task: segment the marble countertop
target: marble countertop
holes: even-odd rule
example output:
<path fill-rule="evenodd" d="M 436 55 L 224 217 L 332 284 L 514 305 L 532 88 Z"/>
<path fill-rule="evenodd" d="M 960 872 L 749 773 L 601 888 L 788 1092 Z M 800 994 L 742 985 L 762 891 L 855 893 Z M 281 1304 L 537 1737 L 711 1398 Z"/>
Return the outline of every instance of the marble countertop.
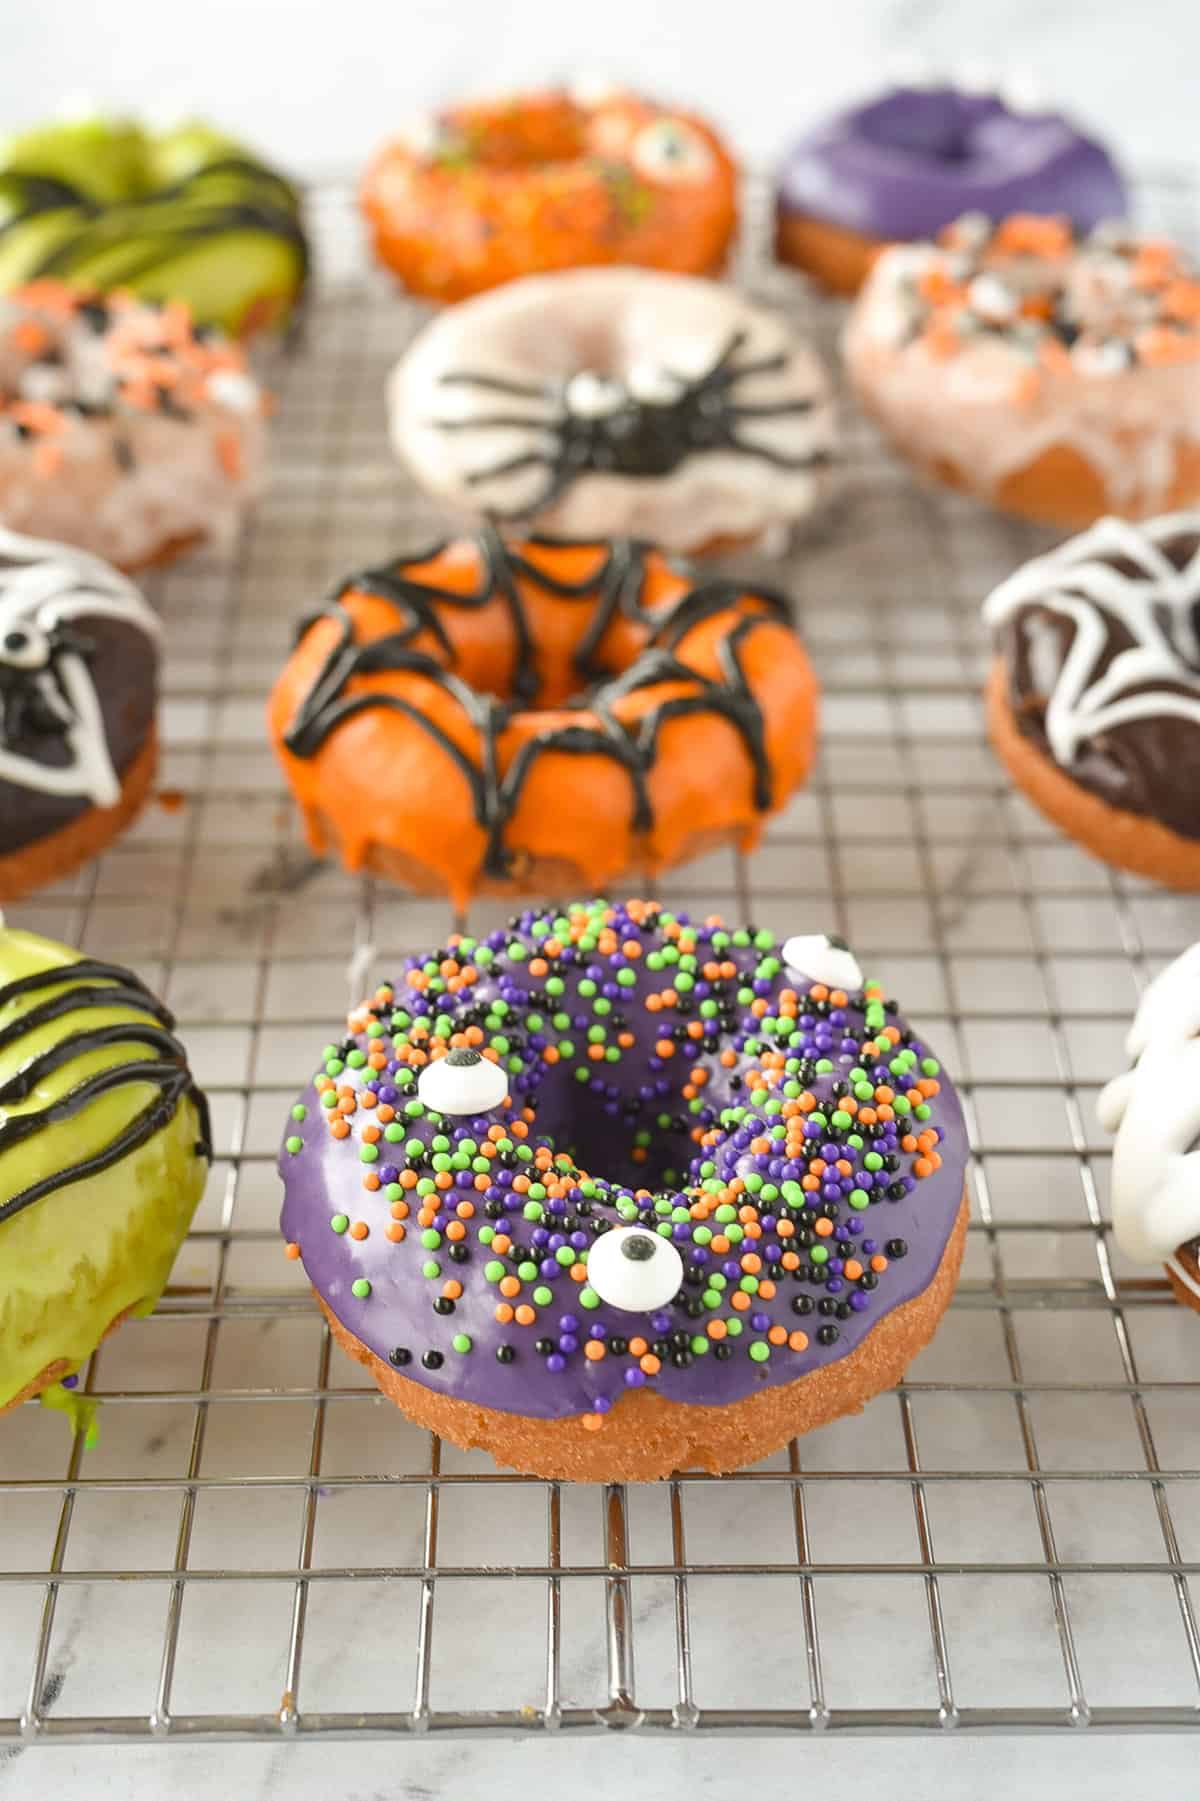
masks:
<path fill-rule="evenodd" d="M 525 1801 L 538 1794 L 564 1801 L 681 1801 L 735 1801 L 749 1793 L 767 1801 L 810 1795 L 845 1801 L 917 1801 L 935 1793 L 941 1801 L 1076 1801 L 1138 1801 L 1154 1793 L 1188 1795 L 1195 1782 L 1195 1740 L 1191 1736 L 1150 1742 L 1140 1737 L 1087 1738 L 1066 1732 L 1045 1740 L 1018 1736 L 983 1739 L 840 1739 L 813 1743 L 774 1739 L 745 1744 L 709 1738 L 664 1742 L 607 1736 L 564 1743 L 397 1742 L 276 1748 L 228 1746 L 28 1752 L 0 1765 L 0 1801 L 183 1801 Z"/>

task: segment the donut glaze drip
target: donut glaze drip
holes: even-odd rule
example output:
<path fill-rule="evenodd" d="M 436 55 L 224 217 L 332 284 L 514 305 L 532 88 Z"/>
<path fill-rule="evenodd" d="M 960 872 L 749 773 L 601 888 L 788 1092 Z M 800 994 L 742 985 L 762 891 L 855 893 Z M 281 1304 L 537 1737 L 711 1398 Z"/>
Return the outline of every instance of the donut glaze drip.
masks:
<path fill-rule="evenodd" d="M 695 922 L 646 902 L 524 912 L 482 941 L 462 937 L 406 967 L 356 1012 L 293 1109 L 279 1164 L 285 1187 L 281 1228 L 318 1294 L 363 1345 L 424 1386 L 492 1408 L 542 1419 L 609 1410 L 626 1390 L 652 1383 L 671 1399 L 711 1405 L 797 1378 L 852 1352 L 885 1314 L 924 1291 L 937 1271 L 961 1206 L 967 1145 L 960 1104 L 934 1059 L 873 981 L 848 994 L 783 963 L 770 932 Z M 590 1249 L 601 1235 L 627 1225 L 670 1242 L 684 1274 L 667 1303 L 642 1313 L 604 1299 L 587 1278 Z M 421 1072 L 461 1046 L 497 1063 L 509 1078 L 509 1100 L 486 1114 L 432 1113 L 420 1097 Z M 640 1244 L 626 1253 L 639 1269 L 596 1274 L 607 1294 L 655 1292 Z M 469 1064 L 444 1074 L 472 1080 Z"/>
<path fill-rule="evenodd" d="M 715 580 L 690 588 L 666 608 L 650 612 L 643 606 L 648 546 L 621 540 L 608 547 L 602 566 L 576 585 L 556 578 L 486 527 L 474 539 L 481 567 L 478 585 L 464 594 L 409 577 L 407 570 L 439 556 L 442 546 L 381 570 L 369 570 L 344 584 L 317 618 L 332 618 L 339 627 L 337 640 L 283 736 L 285 746 L 294 756 L 311 759 L 340 724 L 372 708 L 402 712 L 440 745 L 466 776 L 477 823 L 487 834 L 484 871 L 503 877 L 510 867 L 503 836 L 537 760 L 549 751 L 611 759 L 627 772 L 632 790 L 634 829 L 647 832 L 655 820 L 648 787 L 664 724 L 695 713 L 717 715 L 736 727 L 752 765 L 754 805 L 763 812 L 772 806 L 772 780 L 760 707 L 743 670 L 740 652 L 747 636 L 765 621 L 788 622 L 789 604 L 775 592 Z M 562 600 L 593 608 L 571 660 L 579 677 L 589 685 L 565 702 L 560 719 L 524 744 L 502 774 L 497 753 L 498 738 L 519 706 L 537 702 L 542 681 L 517 577 Z M 480 609 L 499 597 L 510 617 L 516 649 L 512 703 L 479 691 L 457 673 L 455 651 L 437 612 L 440 607 Z M 423 710 L 403 695 L 381 691 L 346 692 L 355 677 L 385 672 L 417 672 L 459 702 L 478 735 L 478 758 L 473 758 Z M 708 679 L 674 651 L 682 639 L 703 621 L 729 610 L 736 614 L 719 645 L 720 680 Z M 628 669 L 606 678 L 595 653 L 617 615 L 649 630 L 644 651 Z M 393 603 L 405 623 L 389 636 L 355 642 L 353 620 L 341 602 L 350 593 L 376 595 Z M 620 697 L 663 684 L 665 695 L 629 732 L 611 710 Z M 421 632 L 432 635 L 444 660 L 412 644 Z M 571 711 L 588 714 L 579 724 L 569 719 Z M 311 617 L 301 626 L 301 639 L 314 622 Z"/>

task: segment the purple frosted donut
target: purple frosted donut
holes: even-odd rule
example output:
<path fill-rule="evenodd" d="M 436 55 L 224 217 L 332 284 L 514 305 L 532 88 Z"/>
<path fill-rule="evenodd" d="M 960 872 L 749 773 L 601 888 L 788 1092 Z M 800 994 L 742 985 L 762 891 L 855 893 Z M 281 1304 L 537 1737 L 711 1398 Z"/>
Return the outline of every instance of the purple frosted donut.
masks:
<path fill-rule="evenodd" d="M 293 1109 L 280 1157 L 288 1254 L 300 1259 L 336 1337 L 409 1417 L 463 1446 L 485 1446 L 500 1462 L 544 1476 L 605 1480 L 654 1478 L 694 1463 L 719 1472 L 753 1460 L 893 1384 L 932 1332 L 954 1289 L 964 1239 L 966 1136 L 960 1104 L 938 1063 L 840 941 L 819 935 L 776 944 L 770 932 L 696 923 L 647 901 L 522 912 L 507 928 L 414 958 L 356 1012 Z"/>
<path fill-rule="evenodd" d="M 1126 214 L 1128 194 L 1106 149 L 1055 112 L 1015 111 L 996 94 L 963 92 L 947 87 L 901 87 L 842 113 L 806 134 L 792 149 L 782 170 L 777 203 L 777 240 L 780 259 L 800 266 L 836 292 L 856 292 L 880 247 L 888 243 L 930 238 L 963 214 L 978 213 L 995 222 L 1015 212 L 1066 215 L 1081 233 Z"/>

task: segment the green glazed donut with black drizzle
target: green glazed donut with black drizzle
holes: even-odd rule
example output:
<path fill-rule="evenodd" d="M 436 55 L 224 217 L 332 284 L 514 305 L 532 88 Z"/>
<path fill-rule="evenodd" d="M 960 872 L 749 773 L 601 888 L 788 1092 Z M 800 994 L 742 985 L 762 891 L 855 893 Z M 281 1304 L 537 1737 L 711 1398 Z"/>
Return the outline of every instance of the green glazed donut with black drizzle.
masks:
<path fill-rule="evenodd" d="M 285 323 L 304 289 L 309 257 L 298 192 L 286 178 L 260 161 L 238 141 L 202 123 L 190 123 L 156 135 L 128 121 L 89 118 L 40 127 L 11 138 L 0 148 L 0 293 L 46 277 L 95 290 L 127 289 L 148 301 L 186 301 L 196 321 L 240 337 Z"/>
<path fill-rule="evenodd" d="M 207 1104 L 191 1075 L 171 1014 L 133 973 L 25 931 L 0 927 L 0 1413 L 33 1396 L 70 1414 L 79 1429 L 90 1430 L 92 1405 L 74 1392 L 75 1375 L 106 1333 L 127 1316 L 148 1314 L 156 1305 L 204 1188 L 212 1152 Z"/>

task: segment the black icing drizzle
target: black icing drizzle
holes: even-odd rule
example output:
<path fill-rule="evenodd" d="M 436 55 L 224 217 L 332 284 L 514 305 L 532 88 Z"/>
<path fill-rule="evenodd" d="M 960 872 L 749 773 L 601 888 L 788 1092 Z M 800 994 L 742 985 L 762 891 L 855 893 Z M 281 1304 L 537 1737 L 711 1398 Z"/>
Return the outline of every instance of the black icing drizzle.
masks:
<path fill-rule="evenodd" d="M 83 216 L 78 230 L 53 248 L 37 263 L 29 278 L 67 278 L 99 254 L 135 242 L 143 244 L 141 257 L 122 264 L 118 280 L 132 283 L 202 240 L 241 230 L 258 231 L 288 243 L 299 257 L 301 286 L 307 277 L 309 254 L 295 192 L 283 177 L 248 158 L 230 155 L 202 165 L 177 183 L 122 201 L 104 205 L 70 182 L 12 169 L 0 170 L 0 196 L 9 198 L 14 210 L 0 225 L 0 237 L 43 213 L 74 208 Z M 238 198 L 220 198 L 219 187 L 229 179 L 245 185 Z M 218 194 L 206 192 L 216 179 Z"/>
<path fill-rule="evenodd" d="M 633 540 L 613 540 L 602 568 L 579 584 L 565 583 L 537 567 L 487 525 L 475 537 L 483 568 L 478 586 L 466 595 L 412 579 L 405 570 L 434 558 L 445 545 L 345 581 L 320 611 L 301 622 L 298 641 L 319 618 L 334 619 L 340 634 L 283 739 L 292 755 L 311 758 L 343 721 L 372 708 L 398 712 L 414 721 L 452 758 L 468 780 L 476 821 L 487 834 L 485 869 L 497 877 L 511 872 L 503 835 L 537 758 L 546 752 L 605 755 L 626 770 L 632 787 L 634 829 L 647 832 L 654 822 L 648 785 L 663 725 L 674 718 L 705 713 L 726 719 L 738 730 L 754 769 L 754 805 L 763 812 L 772 805 L 772 782 L 761 709 L 744 673 L 739 651 L 749 633 L 767 621 L 790 623 L 789 602 L 776 592 L 717 579 L 692 587 L 666 610 L 649 612 L 642 606 L 648 546 Z M 498 767 L 498 738 L 513 714 L 535 701 L 539 683 L 532 637 L 517 583 L 519 575 L 561 599 L 594 602 L 594 611 L 574 655 L 575 666 L 589 685 L 563 709 L 596 713 L 600 726 L 570 723 L 547 729 L 524 743 L 502 777 Z M 410 646 L 421 630 L 430 632 L 451 665 L 455 652 L 436 612 L 439 605 L 480 608 L 501 595 L 512 619 L 516 649 L 513 701 L 482 693 L 429 653 Z M 480 736 L 478 764 L 411 701 L 383 692 L 344 694 L 351 678 L 385 672 L 417 672 L 457 700 Z M 763 610 L 744 614 L 718 644 L 721 680 L 707 678 L 674 653 L 690 629 L 744 597 Z M 389 599 L 406 617 L 401 631 L 364 643 L 355 643 L 353 621 L 341 602 L 351 590 Z M 617 615 L 652 628 L 646 648 L 628 669 L 613 674 L 596 661 L 598 646 Z M 632 733 L 611 710 L 620 697 L 665 682 L 687 684 L 691 691 L 665 699 L 642 718 Z M 563 541 L 537 536 L 532 544 L 561 545 Z"/>
<path fill-rule="evenodd" d="M 78 1029 L 27 1062 L 0 1088 L 0 1108 L 27 1100 L 43 1076 L 91 1052 L 113 1044 L 138 1044 L 158 1054 L 118 1064 L 81 1080 L 62 1097 L 36 1112 L 9 1116 L 0 1127 L 0 1155 L 46 1128 L 67 1121 L 104 1093 L 133 1082 L 156 1086 L 158 1094 L 103 1150 L 48 1174 L 0 1205 L 0 1225 L 56 1190 L 104 1171 L 140 1147 L 167 1124 L 185 1096 L 194 1103 L 201 1123 L 196 1155 L 212 1158 L 210 1117 L 206 1100 L 190 1074 L 183 1045 L 172 1035 L 173 1017 L 130 970 L 98 961 L 82 960 L 75 963 L 36 971 L 0 987 L 0 1010 L 21 996 L 66 983 L 79 984 L 42 1001 L 0 1030 L 0 1051 L 42 1026 L 78 1010 L 127 1006 L 148 1013 L 156 1023 L 135 1021 Z"/>
<path fill-rule="evenodd" d="M 708 370 L 692 379 L 664 369 L 678 391 L 668 400 L 651 403 L 627 394 L 617 410 L 597 417 L 579 415 L 565 400 L 560 411 L 541 418 L 517 412 L 481 413 L 471 418 L 432 421 L 439 430 L 458 433 L 501 427 L 528 429 L 545 442 L 465 474 L 465 482 L 474 488 L 529 468 L 544 468 L 547 478 L 542 492 L 522 507 L 510 510 L 488 509 L 495 519 L 513 519 L 532 514 L 554 503 L 580 475 L 591 472 L 645 478 L 666 477 L 692 455 L 716 451 L 733 452 L 783 470 L 798 471 L 826 466 L 831 461 L 828 449 L 790 457 L 740 434 L 743 422 L 806 415 L 819 403 L 815 394 L 772 403 L 747 404 L 736 400 L 736 384 L 751 377 L 784 372 L 791 358 L 786 350 L 745 362 L 737 361 L 748 334 L 743 329 L 733 333 Z M 445 372 L 441 385 L 471 388 L 500 397 L 558 403 L 558 395 L 539 385 L 466 370 Z"/>

